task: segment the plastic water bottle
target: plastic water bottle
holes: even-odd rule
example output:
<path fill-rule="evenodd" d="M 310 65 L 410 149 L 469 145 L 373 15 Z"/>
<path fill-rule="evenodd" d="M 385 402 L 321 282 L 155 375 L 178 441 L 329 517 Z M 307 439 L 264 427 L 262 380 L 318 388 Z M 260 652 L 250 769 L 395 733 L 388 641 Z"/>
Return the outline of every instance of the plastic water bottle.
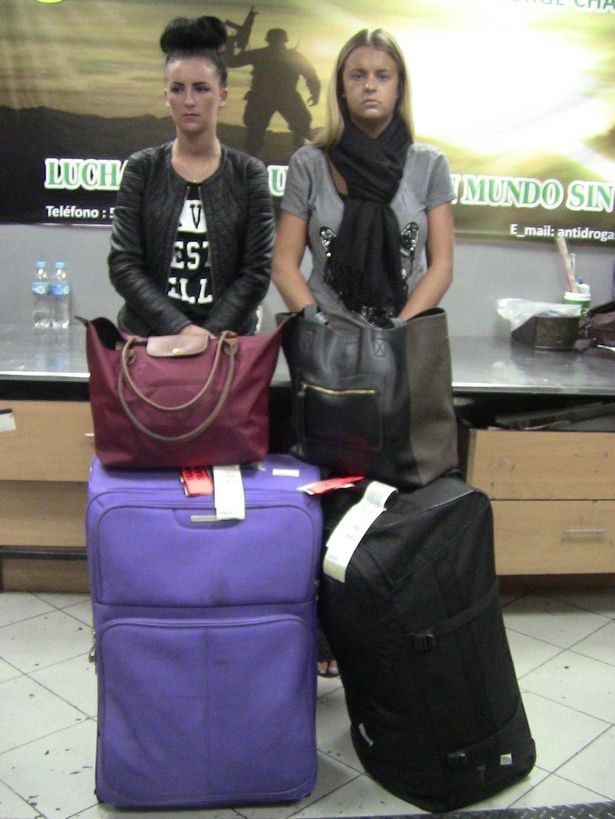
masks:
<path fill-rule="evenodd" d="M 33 326 L 37 329 L 45 329 L 49 327 L 51 323 L 50 282 L 48 269 L 45 261 L 37 261 L 35 275 L 32 284 L 33 314 Z"/>
<path fill-rule="evenodd" d="M 70 323 L 70 314 L 71 290 L 66 271 L 64 262 L 58 261 L 55 266 L 55 272 L 51 284 L 51 324 L 53 329 L 67 329 Z"/>

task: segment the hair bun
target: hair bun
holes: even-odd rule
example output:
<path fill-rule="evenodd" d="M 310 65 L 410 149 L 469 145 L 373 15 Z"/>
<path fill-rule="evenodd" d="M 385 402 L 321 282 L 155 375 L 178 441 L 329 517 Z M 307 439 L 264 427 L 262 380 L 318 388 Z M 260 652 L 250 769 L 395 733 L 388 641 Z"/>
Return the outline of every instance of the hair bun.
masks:
<path fill-rule="evenodd" d="M 212 16 L 203 16 L 191 19 L 182 17 L 175 18 L 169 22 L 160 38 L 160 46 L 163 52 L 168 55 L 178 51 L 187 51 L 209 49 L 216 50 L 223 46 L 227 39 L 227 31 L 225 26 L 219 18 Z"/>

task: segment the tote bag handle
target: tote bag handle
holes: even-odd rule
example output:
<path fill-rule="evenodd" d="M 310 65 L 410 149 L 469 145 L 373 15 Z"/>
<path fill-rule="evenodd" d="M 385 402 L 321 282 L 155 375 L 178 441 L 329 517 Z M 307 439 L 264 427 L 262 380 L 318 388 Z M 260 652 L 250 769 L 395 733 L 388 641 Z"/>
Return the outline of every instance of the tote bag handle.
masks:
<path fill-rule="evenodd" d="M 135 383 L 129 372 L 129 354 L 131 350 L 133 339 L 127 341 L 122 350 L 122 360 L 118 375 L 118 396 L 125 413 L 131 422 L 138 430 L 152 439 L 164 442 L 176 442 L 189 440 L 196 437 L 213 423 L 223 408 L 229 395 L 234 374 L 237 345 L 235 338 L 223 333 L 219 341 L 211 371 L 204 385 L 193 398 L 181 405 L 171 406 L 161 405 L 145 396 Z M 147 428 L 138 420 L 128 405 L 125 393 L 125 386 L 127 382 L 139 399 L 150 406 L 164 412 L 178 412 L 193 406 L 208 390 L 219 367 L 221 355 L 223 350 L 227 352 L 229 360 L 225 381 L 219 397 L 214 407 L 208 416 L 193 429 L 175 436 L 162 435 Z"/>

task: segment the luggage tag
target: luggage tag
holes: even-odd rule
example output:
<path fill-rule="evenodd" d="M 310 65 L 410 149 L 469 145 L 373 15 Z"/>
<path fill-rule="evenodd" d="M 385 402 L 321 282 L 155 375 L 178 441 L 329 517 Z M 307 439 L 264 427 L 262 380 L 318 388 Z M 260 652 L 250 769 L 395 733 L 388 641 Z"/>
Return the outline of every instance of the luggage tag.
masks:
<path fill-rule="evenodd" d="M 0 412 L 0 432 L 7 432 L 16 430 L 16 425 L 14 415 L 12 409 L 2 409 Z"/>
<path fill-rule="evenodd" d="M 352 477 L 332 478 L 323 480 L 300 486 L 298 490 L 314 496 L 318 496 L 323 495 L 331 491 L 342 488 L 349 488 L 354 484 L 364 479 L 364 476 L 350 476 Z"/>
<path fill-rule="evenodd" d="M 181 469 L 180 479 L 183 485 L 185 494 L 189 496 L 214 495 L 214 487 L 213 482 L 206 468 L 204 467 L 185 467 Z"/>
<path fill-rule="evenodd" d="M 245 509 L 245 497 L 240 465 L 222 465 L 213 467 L 213 479 L 216 514 L 217 520 L 244 520 L 246 516 Z"/>
<path fill-rule="evenodd" d="M 345 582 L 346 569 L 358 545 L 371 525 L 384 510 L 388 498 L 399 490 L 394 487 L 373 480 L 368 486 L 362 499 L 355 505 L 349 509 L 332 532 L 327 542 L 323 566 L 325 574 L 341 582 Z"/>

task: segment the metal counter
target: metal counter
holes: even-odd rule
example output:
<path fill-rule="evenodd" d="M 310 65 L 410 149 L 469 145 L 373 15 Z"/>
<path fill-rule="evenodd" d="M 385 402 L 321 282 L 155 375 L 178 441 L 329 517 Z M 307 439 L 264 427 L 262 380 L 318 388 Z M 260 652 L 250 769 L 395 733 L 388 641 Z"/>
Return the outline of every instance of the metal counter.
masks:
<path fill-rule="evenodd" d="M 454 392 L 459 393 L 517 393 L 570 396 L 615 395 L 615 355 L 610 359 L 593 357 L 570 351 L 535 350 L 508 339 L 508 338 L 464 337 L 451 337 Z M 37 331 L 28 324 L 10 324 L 0 327 L 0 380 L 13 381 L 66 382 L 88 382 L 88 373 L 85 352 L 85 328 L 77 323 L 65 331 Z M 288 383 L 288 371 L 282 354 L 272 384 L 281 386 Z"/>
<path fill-rule="evenodd" d="M 73 324 L 66 330 L 36 330 L 29 324 L 9 324 L 0 326 L 0 379 L 6 380 L 60 382 L 87 382 L 89 375 L 85 352 L 85 327 L 80 324 Z"/>
<path fill-rule="evenodd" d="M 453 385 L 456 393 L 521 393 L 541 395 L 584 396 L 600 395 L 604 396 L 615 395 L 615 355 L 610 359 L 588 355 L 574 351 L 546 350 L 534 349 L 507 338 L 497 337 L 451 337 L 451 349 L 453 372 Z"/>

